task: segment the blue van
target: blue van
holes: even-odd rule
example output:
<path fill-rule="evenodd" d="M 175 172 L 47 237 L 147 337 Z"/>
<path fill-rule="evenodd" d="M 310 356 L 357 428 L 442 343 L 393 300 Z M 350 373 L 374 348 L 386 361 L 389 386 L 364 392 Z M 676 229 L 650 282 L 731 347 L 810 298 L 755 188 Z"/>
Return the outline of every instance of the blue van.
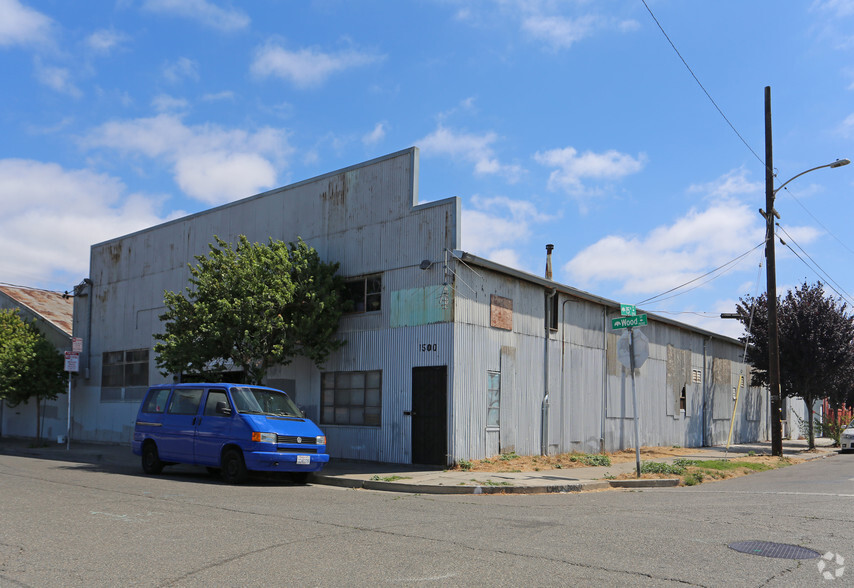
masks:
<path fill-rule="evenodd" d="M 219 473 L 227 483 L 239 483 L 247 479 L 249 471 L 290 472 L 295 481 L 305 483 L 309 473 L 319 471 L 329 459 L 326 449 L 326 438 L 318 427 L 302 413 L 285 392 L 262 386 L 218 383 L 188 383 L 154 386 L 149 389 L 140 407 L 135 425 L 132 447 L 134 454 L 141 456 L 143 470 L 148 474 L 159 474 L 165 466 L 177 463 L 206 466 L 211 473 Z"/>

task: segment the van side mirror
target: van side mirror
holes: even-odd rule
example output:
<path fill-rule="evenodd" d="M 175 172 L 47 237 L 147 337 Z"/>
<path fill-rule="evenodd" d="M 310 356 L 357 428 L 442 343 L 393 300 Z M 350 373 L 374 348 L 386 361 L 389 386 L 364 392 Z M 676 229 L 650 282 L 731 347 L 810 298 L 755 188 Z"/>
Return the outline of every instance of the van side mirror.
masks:
<path fill-rule="evenodd" d="M 226 416 L 230 416 L 232 412 L 231 409 L 226 402 L 220 401 L 216 403 L 216 413 L 222 415 Z"/>

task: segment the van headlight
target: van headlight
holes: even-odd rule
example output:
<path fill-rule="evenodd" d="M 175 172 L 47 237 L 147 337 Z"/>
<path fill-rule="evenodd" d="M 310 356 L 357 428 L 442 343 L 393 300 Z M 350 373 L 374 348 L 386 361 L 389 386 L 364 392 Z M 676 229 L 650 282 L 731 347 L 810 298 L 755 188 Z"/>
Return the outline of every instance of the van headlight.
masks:
<path fill-rule="evenodd" d="M 322 435 L 316 437 L 316 444 L 319 445 L 326 445 L 326 436 Z"/>
<path fill-rule="evenodd" d="M 277 443 L 277 434 L 272 433 L 252 432 L 252 441 L 257 442 L 273 443 Z"/>

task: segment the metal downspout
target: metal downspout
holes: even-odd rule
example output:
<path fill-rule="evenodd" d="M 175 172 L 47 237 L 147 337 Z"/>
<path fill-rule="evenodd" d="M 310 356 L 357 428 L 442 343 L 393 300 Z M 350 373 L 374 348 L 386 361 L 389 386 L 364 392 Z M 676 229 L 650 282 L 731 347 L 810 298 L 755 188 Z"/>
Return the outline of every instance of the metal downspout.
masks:
<path fill-rule="evenodd" d="M 544 330 L 544 394 L 541 411 L 541 455 L 545 456 L 548 455 L 549 416 L 549 375 L 550 371 L 549 366 L 549 348 L 550 338 L 551 308 L 552 300 L 556 293 L 556 289 L 552 288 L 546 299 L 546 310 L 545 314 L 546 318 Z"/>
<path fill-rule="evenodd" d="M 606 409 L 607 385 L 608 370 L 607 363 L 607 334 L 608 318 L 607 316 L 608 310 L 606 306 L 603 310 L 603 367 L 602 390 L 601 407 L 600 430 L 600 453 L 605 453 L 606 449 L 605 437 Z"/>

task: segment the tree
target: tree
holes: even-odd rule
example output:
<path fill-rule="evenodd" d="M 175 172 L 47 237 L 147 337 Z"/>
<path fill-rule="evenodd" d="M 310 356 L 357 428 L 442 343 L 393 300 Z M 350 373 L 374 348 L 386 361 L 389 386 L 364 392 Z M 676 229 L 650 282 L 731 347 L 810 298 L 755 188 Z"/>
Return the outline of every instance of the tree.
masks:
<path fill-rule="evenodd" d="M 802 398 L 807 406 L 809 447 L 814 449 L 813 406 L 816 401 L 827 398 L 833 407 L 845 404 L 851 389 L 850 380 L 854 364 L 854 317 L 848 314 L 846 304 L 825 294 L 822 282 L 810 287 L 806 282 L 802 286 L 788 293 L 778 304 L 781 391 L 784 396 Z M 737 309 L 741 321 L 747 327 L 753 307 L 752 329 L 749 334 L 746 360 L 754 366 L 752 386 L 768 386 L 768 345 L 767 294 L 758 298 L 746 297 L 741 299 Z"/>
<path fill-rule="evenodd" d="M 245 382 L 260 384 L 271 365 L 287 365 L 297 356 L 307 357 L 320 367 L 331 352 L 341 347 L 345 342 L 334 338 L 345 303 L 342 296 L 343 279 L 336 275 L 338 264 L 322 262 L 316 251 L 301 240 L 288 244 L 270 239 L 268 244 L 251 243 L 242 234 L 235 248 L 216 236 L 207 256 L 196 256 L 197 266 L 190 266 L 190 284 L 183 293 L 165 292 L 164 300 L 167 310 L 159 319 L 165 323 L 165 333 L 156 335 L 157 364 L 163 374 L 187 374 L 218 380 L 231 362 L 242 367 Z"/>
<path fill-rule="evenodd" d="M 10 407 L 15 407 L 22 403 L 27 404 L 31 398 L 36 398 L 36 440 L 41 441 L 41 429 L 39 425 L 41 416 L 41 404 L 43 400 L 54 399 L 66 389 L 68 373 L 64 371 L 64 358 L 36 327 L 35 322 L 29 323 L 20 318 L 17 308 L 13 310 L 0 310 L 0 398 L 4 399 Z"/>

